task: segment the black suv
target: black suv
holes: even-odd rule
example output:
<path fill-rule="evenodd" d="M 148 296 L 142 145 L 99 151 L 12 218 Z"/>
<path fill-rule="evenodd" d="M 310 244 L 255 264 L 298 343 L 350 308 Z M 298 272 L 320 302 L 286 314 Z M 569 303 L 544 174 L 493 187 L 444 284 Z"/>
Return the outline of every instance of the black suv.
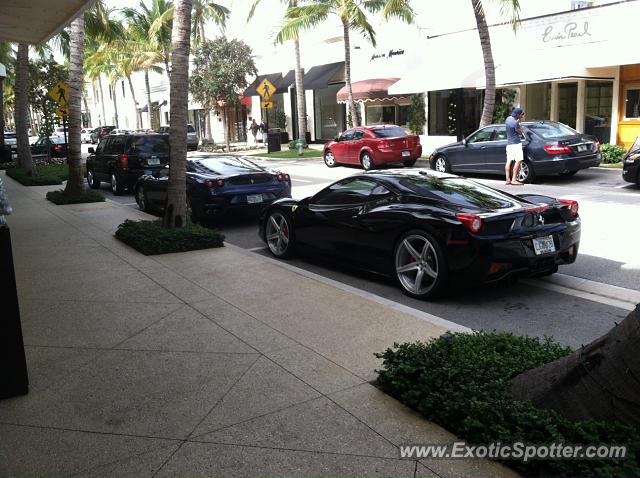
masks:
<path fill-rule="evenodd" d="M 131 134 L 122 134 L 108 135 L 101 140 L 95 151 L 89 147 L 90 155 L 87 160 L 87 180 L 90 187 L 95 189 L 99 188 L 102 181 L 109 182 L 113 193 L 117 195 L 122 194 L 124 190 L 134 185 L 139 177 L 145 174 L 151 175 L 166 166 L 169 162 L 169 136 L 165 134 L 139 134 L 133 133 Z"/>

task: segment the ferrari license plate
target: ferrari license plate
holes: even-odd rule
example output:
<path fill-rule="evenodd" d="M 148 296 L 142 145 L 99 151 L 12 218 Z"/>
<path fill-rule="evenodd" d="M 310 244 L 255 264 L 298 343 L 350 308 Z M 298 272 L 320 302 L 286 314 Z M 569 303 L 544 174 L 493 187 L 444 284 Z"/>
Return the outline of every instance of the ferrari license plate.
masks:
<path fill-rule="evenodd" d="M 151 166 L 152 165 L 160 165 L 160 159 L 158 158 L 148 158 L 147 160 L 147 164 Z"/>
<path fill-rule="evenodd" d="M 410 155 L 410 151 L 402 151 L 402 156 L 405 157 L 409 157 Z"/>
<path fill-rule="evenodd" d="M 540 255 L 550 253 L 555 251 L 555 247 L 553 238 L 550 234 L 549 236 L 537 238 L 534 238 L 533 241 L 534 250 L 536 255 Z"/>
<path fill-rule="evenodd" d="M 263 197 L 262 194 L 255 194 L 253 195 L 247 195 L 247 203 L 249 204 L 253 204 L 260 203 L 263 201 Z"/>

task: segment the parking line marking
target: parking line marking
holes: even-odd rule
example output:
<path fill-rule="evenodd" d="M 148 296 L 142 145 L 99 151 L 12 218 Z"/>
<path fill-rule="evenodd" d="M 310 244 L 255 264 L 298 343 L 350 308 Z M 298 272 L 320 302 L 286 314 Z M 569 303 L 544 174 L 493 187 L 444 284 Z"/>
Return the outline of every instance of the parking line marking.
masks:
<path fill-rule="evenodd" d="M 312 183 L 313 181 L 308 180 L 304 180 L 300 179 L 291 178 L 292 180 L 293 181 L 305 183 Z"/>

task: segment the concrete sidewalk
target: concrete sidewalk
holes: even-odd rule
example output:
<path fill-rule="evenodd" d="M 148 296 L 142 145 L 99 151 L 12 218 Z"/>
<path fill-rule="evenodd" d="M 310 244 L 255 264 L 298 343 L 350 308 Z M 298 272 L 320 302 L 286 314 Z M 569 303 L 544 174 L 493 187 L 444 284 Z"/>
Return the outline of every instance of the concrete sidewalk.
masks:
<path fill-rule="evenodd" d="M 428 422 L 369 384 L 380 362 L 373 355 L 396 342 L 428 339 L 444 332 L 444 328 L 291 270 L 253 254 L 233 247 L 146 258 L 112 237 L 122 220 L 149 217 L 113 202 L 55 207 L 44 198 L 47 187 L 24 188 L 2 173 L 14 211 L 10 223 L 31 390 L 27 396 L 0 401 L 0 476 L 451 476 L 516 476 L 510 470 L 487 460 L 399 460 L 398 445 L 448 443 L 456 437 Z"/>

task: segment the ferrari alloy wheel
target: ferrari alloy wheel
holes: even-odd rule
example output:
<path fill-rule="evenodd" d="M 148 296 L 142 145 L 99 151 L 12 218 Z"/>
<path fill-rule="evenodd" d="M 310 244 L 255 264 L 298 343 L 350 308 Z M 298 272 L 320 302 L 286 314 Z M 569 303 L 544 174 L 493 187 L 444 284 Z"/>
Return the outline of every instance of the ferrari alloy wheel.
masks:
<path fill-rule="evenodd" d="M 265 227 L 265 236 L 267 244 L 272 254 L 277 257 L 282 258 L 287 257 L 291 252 L 293 248 L 293 233 L 290 221 L 281 211 L 274 211 L 268 216 Z"/>
<path fill-rule="evenodd" d="M 149 211 L 149 207 L 147 197 L 143 186 L 139 186 L 136 192 L 136 194 L 135 198 L 140 210 L 144 212 L 148 212 Z"/>
<path fill-rule="evenodd" d="M 336 162 L 333 153 L 329 150 L 325 152 L 324 157 L 324 161 L 326 165 L 327 166 L 331 168 L 336 166 Z"/>
<path fill-rule="evenodd" d="M 397 280 L 405 293 L 411 296 L 422 299 L 434 297 L 443 287 L 447 270 L 443 254 L 436 240 L 428 233 L 421 231 L 410 231 L 401 238 L 396 246 L 394 257 L 394 267 Z"/>
<path fill-rule="evenodd" d="M 370 154 L 368 152 L 364 152 L 361 156 L 361 164 L 364 169 L 368 171 L 369 170 L 374 169 L 375 166 L 372 159 Z"/>

